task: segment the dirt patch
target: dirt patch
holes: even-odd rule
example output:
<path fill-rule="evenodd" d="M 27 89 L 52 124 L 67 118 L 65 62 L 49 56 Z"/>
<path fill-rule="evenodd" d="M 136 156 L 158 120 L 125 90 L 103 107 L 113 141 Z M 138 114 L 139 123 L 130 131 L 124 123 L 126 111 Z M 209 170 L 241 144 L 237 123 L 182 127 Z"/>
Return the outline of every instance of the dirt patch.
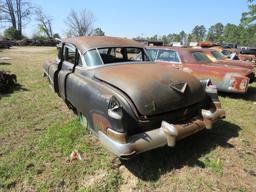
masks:
<path fill-rule="evenodd" d="M 120 186 L 119 190 L 120 192 L 135 191 L 135 189 L 136 189 L 139 182 L 139 179 L 135 176 L 123 165 L 119 167 L 119 173 L 122 178 L 122 184 Z"/>
<path fill-rule="evenodd" d="M 79 181 L 79 186 L 83 187 L 84 188 L 93 188 L 93 186 L 97 185 L 99 183 L 107 176 L 107 172 L 104 170 L 98 170 L 92 175 L 87 175 Z"/>

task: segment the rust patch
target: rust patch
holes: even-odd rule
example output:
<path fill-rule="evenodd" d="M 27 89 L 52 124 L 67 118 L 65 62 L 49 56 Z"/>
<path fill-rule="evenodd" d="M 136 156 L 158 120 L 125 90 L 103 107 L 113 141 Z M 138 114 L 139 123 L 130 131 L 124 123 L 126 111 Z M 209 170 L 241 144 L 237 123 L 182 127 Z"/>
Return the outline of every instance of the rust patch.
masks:
<path fill-rule="evenodd" d="M 103 116 L 96 113 L 93 113 L 92 115 L 93 123 L 94 127 L 99 130 L 100 130 L 104 133 L 107 134 L 107 129 L 110 128 L 111 128 L 111 123 Z"/>
<path fill-rule="evenodd" d="M 126 143 L 127 141 L 127 135 L 124 133 L 120 133 L 116 132 L 111 129 L 107 129 L 107 135 L 112 139 L 120 143 Z"/>

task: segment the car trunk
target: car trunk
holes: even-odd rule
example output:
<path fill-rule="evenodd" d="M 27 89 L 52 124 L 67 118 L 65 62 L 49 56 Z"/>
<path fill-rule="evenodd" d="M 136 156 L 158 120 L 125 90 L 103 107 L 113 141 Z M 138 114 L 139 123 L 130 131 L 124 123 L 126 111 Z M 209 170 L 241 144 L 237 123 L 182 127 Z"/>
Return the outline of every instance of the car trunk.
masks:
<path fill-rule="evenodd" d="M 163 65 L 157 65 L 152 63 L 150 64 L 119 64 L 101 67 L 94 70 L 94 77 L 124 92 L 131 100 L 141 115 L 151 116 L 165 113 L 180 109 L 202 101 L 205 97 L 205 93 L 200 82 L 197 79 L 190 75 L 181 71 L 175 69 L 171 69 L 167 66 Z"/>

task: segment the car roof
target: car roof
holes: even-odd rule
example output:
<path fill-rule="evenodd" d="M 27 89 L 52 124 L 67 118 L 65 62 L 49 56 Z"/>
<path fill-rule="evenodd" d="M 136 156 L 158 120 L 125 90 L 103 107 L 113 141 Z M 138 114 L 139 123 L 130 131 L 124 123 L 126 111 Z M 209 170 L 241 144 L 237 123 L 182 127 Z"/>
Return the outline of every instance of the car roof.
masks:
<path fill-rule="evenodd" d="M 182 47 L 178 47 L 162 46 L 151 46 L 146 48 L 151 49 L 158 49 L 171 50 L 176 51 L 178 52 L 181 59 L 182 63 L 199 63 L 192 55 L 192 53 L 197 52 L 206 52 L 213 51 L 213 49 L 205 48 L 193 48 L 189 47 L 189 48 Z"/>
<path fill-rule="evenodd" d="M 86 51 L 94 48 L 113 47 L 136 47 L 143 48 L 145 47 L 144 44 L 140 43 L 136 41 L 124 38 L 115 37 L 103 36 L 80 36 L 82 37 L 78 37 L 68 38 L 66 39 L 62 42 L 69 43 L 70 43 L 74 45 L 79 49 L 81 53 L 85 53 Z"/>
<path fill-rule="evenodd" d="M 179 52 L 183 52 L 181 51 L 188 52 L 208 52 L 215 51 L 215 49 L 209 48 L 200 48 L 184 47 L 180 47 L 164 46 L 148 46 L 147 49 L 160 49 L 171 50 L 175 50 Z"/>

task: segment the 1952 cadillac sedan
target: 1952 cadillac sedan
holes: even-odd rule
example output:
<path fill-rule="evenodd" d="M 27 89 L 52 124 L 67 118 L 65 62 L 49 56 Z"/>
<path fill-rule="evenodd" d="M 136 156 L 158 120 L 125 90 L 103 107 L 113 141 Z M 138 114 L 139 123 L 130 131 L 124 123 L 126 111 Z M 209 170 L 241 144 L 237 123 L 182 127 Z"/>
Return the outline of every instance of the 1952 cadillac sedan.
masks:
<path fill-rule="evenodd" d="M 43 69 L 44 75 L 48 77 L 50 83 L 54 90 L 80 117 L 81 122 L 90 129 L 109 150 L 119 157 L 126 159 L 131 157 L 136 154 L 166 145 L 174 146 L 177 140 L 181 139 L 201 130 L 205 128 L 211 129 L 213 124 L 217 119 L 225 118 L 225 114 L 220 104 L 215 86 L 211 84 L 210 80 L 199 81 L 194 77 L 184 72 L 161 65 L 157 65 L 153 63 L 145 50 L 143 45 L 132 40 L 110 37 L 98 37 L 86 37 L 70 38 L 63 41 L 59 46 L 57 59 L 53 62 L 45 61 L 43 65 Z"/>
<path fill-rule="evenodd" d="M 245 67 L 241 67 L 222 64 L 214 63 L 204 54 L 203 49 L 189 48 L 167 47 L 148 47 L 147 49 L 152 58 L 159 63 L 168 65 L 171 67 L 179 69 L 190 73 L 200 79 L 210 78 L 217 87 L 218 91 L 237 93 L 246 93 L 248 88 L 249 82 L 252 82 L 254 78 L 253 70 Z"/>

